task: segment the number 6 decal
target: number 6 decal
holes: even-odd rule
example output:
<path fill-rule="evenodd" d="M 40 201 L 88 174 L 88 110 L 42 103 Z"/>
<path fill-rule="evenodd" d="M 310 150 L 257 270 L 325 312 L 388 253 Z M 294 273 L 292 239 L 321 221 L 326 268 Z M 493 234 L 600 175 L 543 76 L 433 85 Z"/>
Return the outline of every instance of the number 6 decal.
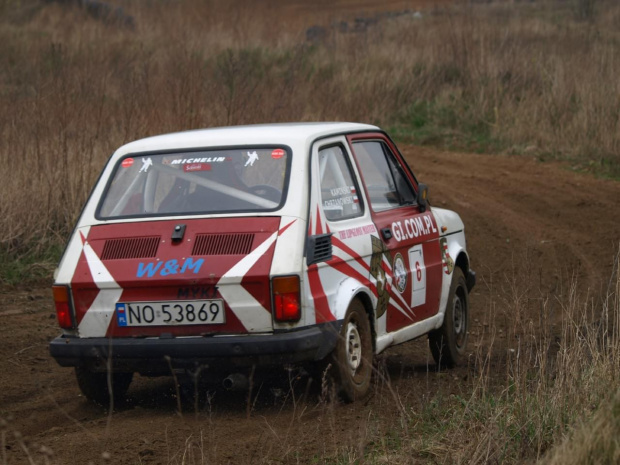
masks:
<path fill-rule="evenodd" d="M 423 252 L 421 243 L 409 249 L 409 262 L 411 270 L 412 280 L 412 293 L 411 308 L 425 304 L 426 300 L 426 270 Z"/>

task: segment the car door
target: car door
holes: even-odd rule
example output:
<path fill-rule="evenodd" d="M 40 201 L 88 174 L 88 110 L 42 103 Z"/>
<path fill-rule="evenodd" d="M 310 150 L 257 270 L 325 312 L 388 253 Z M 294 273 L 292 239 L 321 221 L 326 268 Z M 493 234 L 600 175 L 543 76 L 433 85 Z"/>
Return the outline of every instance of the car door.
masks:
<path fill-rule="evenodd" d="M 316 324 L 343 318 L 350 300 L 359 289 L 352 283 L 358 283 L 360 287 L 368 285 L 368 264 L 372 251 L 369 235 L 377 233 L 368 209 L 364 204 L 363 199 L 357 195 L 360 188 L 358 178 L 355 172 L 345 137 L 340 136 L 321 140 L 313 146 L 311 166 L 313 175 L 306 256 L 308 277 L 304 281 L 308 284 L 307 294 L 312 301 L 308 303 L 307 308 L 315 310 Z"/>
<path fill-rule="evenodd" d="M 378 298 L 377 318 L 386 312 L 386 332 L 393 332 L 433 316 L 438 313 L 442 280 L 442 267 L 438 227 L 430 208 L 421 208 L 417 201 L 417 182 L 407 167 L 395 147 L 387 137 L 380 133 L 349 136 L 349 142 L 363 180 L 363 186 L 370 206 L 371 216 L 378 232 L 373 248 L 374 255 L 371 264 L 371 274 L 376 283 Z"/>

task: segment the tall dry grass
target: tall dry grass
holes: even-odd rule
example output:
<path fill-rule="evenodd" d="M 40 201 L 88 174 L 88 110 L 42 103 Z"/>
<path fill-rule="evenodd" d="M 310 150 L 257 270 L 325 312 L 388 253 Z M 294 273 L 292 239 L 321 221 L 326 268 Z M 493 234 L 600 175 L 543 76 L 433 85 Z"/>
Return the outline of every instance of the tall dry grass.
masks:
<path fill-rule="evenodd" d="M 475 357 L 473 387 L 469 398 L 462 398 L 458 411 L 460 419 L 455 423 L 468 426 L 460 438 L 467 444 L 460 456 L 459 463 L 522 463 L 541 459 L 545 463 L 562 463 L 563 450 L 554 448 L 572 437 L 573 453 L 589 453 L 594 463 L 614 463 L 604 460 L 609 453 L 618 455 L 613 448 L 592 449 L 588 441 L 578 442 L 573 437 L 573 429 L 581 423 L 588 423 L 595 412 L 612 402 L 619 392 L 620 354 L 620 277 L 617 266 L 620 255 L 616 255 L 614 271 L 603 293 L 582 294 L 578 292 L 576 282 L 552 290 L 541 289 L 536 274 L 522 268 L 503 283 L 504 290 L 491 297 L 489 314 L 506 323 L 509 329 L 505 335 L 499 334 L 491 318 L 486 343 L 480 346 Z M 504 382 L 498 382 L 489 372 L 498 367 L 506 372 Z M 617 423 L 617 413 L 603 410 L 597 414 Z M 611 443 L 608 439 L 600 438 L 599 444 Z"/>
<path fill-rule="evenodd" d="M 573 282 L 564 288 L 543 289 L 527 264 L 514 266 L 514 274 L 505 276 L 489 289 L 490 297 L 481 321 L 472 322 L 472 334 L 479 342 L 470 359 L 467 377 L 461 374 L 444 388 L 437 384 L 430 390 L 400 391 L 396 397 L 384 393 L 390 380 L 378 372 L 375 396 L 386 401 L 369 415 L 355 439 L 316 459 L 316 463 L 388 463 L 513 464 L 530 463 L 553 464 L 616 464 L 619 456 L 620 411 L 618 406 L 620 362 L 620 277 L 618 273 L 619 253 L 616 257 L 614 271 L 603 293 L 585 295 L 577 292 L 577 283 Z M 399 411 L 399 421 L 389 425 L 381 421 L 382 411 Z M 447 372 L 430 374 L 439 377 L 453 377 Z"/>
<path fill-rule="evenodd" d="M 185 406 L 185 414 L 179 400 L 178 413 L 187 420 L 178 431 L 166 429 L 165 446 L 152 445 L 153 460 L 170 464 L 241 463 L 400 464 L 520 464 L 524 463 L 557 464 L 616 464 L 620 455 L 620 291 L 620 252 L 616 255 L 614 271 L 602 293 L 578 294 L 576 282 L 553 289 L 543 289 L 527 263 L 515 265 L 510 273 L 489 286 L 490 299 L 480 321 L 471 321 L 472 339 L 480 342 L 472 353 L 466 370 L 436 372 L 431 364 L 426 374 L 417 372 L 417 381 L 393 383 L 389 371 L 379 360 L 372 399 L 365 405 L 359 405 L 353 420 L 349 409 L 308 393 L 307 384 L 291 371 L 287 383 L 278 384 L 278 397 L 272 397 L 275 408 L 256 407 L 257 399 L 264 404 L 268 389 L 258 385 L 251 393 L 234 398 L 247 404 L 247 417 L 263 419 L 252 435 L 259 438 L 255 441 L 241 440 L 235 452 L 218 443 L 222 436 L 215 433 L 227 411 L 217 413 L 217 394 L 208 393 L 206 399 Z M 61 447 L 44 434 L 40 439 L 44 445 L 30 443 L 17 432 L 10 421 L 0 418 L 0 446 L 11 439 L 22 456 L 30 459 L 29 463 L 63 463 L 61 456 L 56 457 L 52 448 Z M 128 451 L 107 444 L 105 464 L 131 460 Z M 110 414 L 107 421 L 118 426 L 128 418 Z M 93 434 L 93 445 L 102 440 Z M 5 454 L 0 463 L 11 463 Z M 341 414 L 350 420 L 342 423 Z"/>
<path fill-rule="evenodd" d="M 420 17 L 411 14 L 390 18 L 383 17 L 360 32 L 341 33 L 331 25 L 328 13 L 305 9 L 294 3 L 236 1 L 114 2 L 134 17 L 135 29 L 95 19 L 74 3 L 3 0 L 0 4 L 0 122 L 0 251 L 7 257 L 32 256 L 62 246 L 106 158 L 121 144 L 141 137 L 166 132 L 213 126 L 298 120 L 349 120 L 382 124 L 404 139 L 469 149 L 514 152 L 571 159 L 576 164 L 618 174 L 620 147 L 620 48 L 620 7 L 611 1 L 596 1 L 598 15 L 585 22 L 574 13 L 574 2 L 496 3 L 429 10 Z M 299 13 L 308 13 L 325 28 L 322 40 L 310 43 L 304 35 L 309 19 L 303 20 Z M 354 20 L 339 9 L 337 19 Z"/>
<path fill-rule="evenodd" d="M 526 463 L 557 464 L 616 464 L 620 455 L 618 436 L 620 429 L 620 295 L 619 252 L 615 259 L 614 271 L 602 294 L 580 294 L 575 281 L 563 288 L 541 289 L 535 274 L 524 265 L 515 267 L 514 274 L 501 279 L 497 289 L 492 288 L 483 320 L 472 325 L 472 331 L 481 341 L 471 357 L 467 377 L 454 380 L 447 393 L 440 389 L 425 394 L 420 392 L 400 392 L 396 402 L 401 413 L 401 422 L 388 428 L 380 422 L 380 413 L 368 420 L 357 442 L 364 446 L 347 445 L 319 463 L 385 463 L 517 464 Z"/>
<path fill-rule="evenodd" d="M 617 393 L 613 398 L 605 402 L 591 420 L 580 424 L 574 434 L 564 440 L 554 453 L 544 460 L 543 464 L 558 465 L 577 465 L 614 464 L 620 462 L 620 401 Z"/>

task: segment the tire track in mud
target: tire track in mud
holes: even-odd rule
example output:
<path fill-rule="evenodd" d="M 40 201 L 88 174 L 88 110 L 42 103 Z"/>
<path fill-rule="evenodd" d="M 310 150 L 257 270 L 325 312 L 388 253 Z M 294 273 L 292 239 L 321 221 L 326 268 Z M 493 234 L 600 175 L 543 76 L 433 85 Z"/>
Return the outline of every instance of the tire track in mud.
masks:
<path fill-rule="evenodd" d="M 130 400 L 109 418 L 105 409 L 89 405 L 79 393 L 72 370 L 57 366 L 47 353 L 47 342 L 58 334 L 49 288 L 25 291 L 19 296 L 9 289 L 0 295 L 3 304 L 0 333 L 5 343 L 0 349 L 0 417 L 10 417 L 9 432 L 18 430 L 28 441 L 46 445 L 54 450 L 56 463 L 100 463 L 102 451 L 110 452 L 113 463 L 179 463 L 190 446 L 211 463 L 247 463 L 265 461 L 284 463 L 307 463 L 322 457 L 334 457 L 338 449 L 362 450 L 373 435 L 388 434 L 407 420 L 402 405 L 419 410 L 438 393 L 467 395 L 467 367 L 435 374 L 426 338 L 390 349 L 379 358 L 374 392 L 367 401 L 348 405 L 334 405 L 321 401 L 320 383 L 297 377 L 254 386 L 258 396 L 249 401 L 245 393 L 228 393 L 211 387 L 210 396 L 203 396 L 196 411 L 192 403 L 182 403 L 183 415 L 177 412 L 178 401 L 172 379 L 137 379 L 129 391 Z M 541 163 L 522 157 L 490 156 L 444 152 L 426 148 L 401 146 L 403 153 L 419 180 L 428 184 L 433 205 L 457 210 L 465 222 L 472 267 L 478 272 L 478 283 L 472 294 L 472 319 L 480 322 L 470 336 L 470 351 L 491 350 L 498 365 L 509 342 L 498 335 L 491 348 L 489 335 L 482 337 L 482 323 L 491 320 L 506 334 L 510 331 L 500 307 L 515 298 L 511 286 L 523 279 L 526 292 L 546 292 L 576 275 L 581 287 L 596 291 L 607 284 L 620 237 L 620 184 L 569 171 L 563 165 Z M 27 458 L 10 433 L 7 445 L 8 463 L 24 463 Z M 490 377 L 505 378 L 504 370 L 491 370 Z M 523 314 L 522 318 L 539 318 L 534 314 Z"/>
<path fill-rule="evenodd" d="M 519 257 L 519 250 L 530 249 L 542 258 L 535 264 L 544 276 L 574 274 L 583 286 L 595 289 L 611 275 L 613 261 L 620 238 L 620 214 L 616 205 L 620 200 L 620 186 L 617 182 L 597 179 L 590 176 L 572 172 L 562 165 L 541 163 L 522 157 L 514 157 L 456 154 L 409 147 L 403 153 L 415 172 L 415 165 L 421 165 L 419 179 L 431 186 L 429 197 L 437 206 L 451 208 L 459 212 L 465 222 L 468 242 L 474 264 L 479 263 L 495 271 L 505 269 L 505 260 L 511 256 Z"/>

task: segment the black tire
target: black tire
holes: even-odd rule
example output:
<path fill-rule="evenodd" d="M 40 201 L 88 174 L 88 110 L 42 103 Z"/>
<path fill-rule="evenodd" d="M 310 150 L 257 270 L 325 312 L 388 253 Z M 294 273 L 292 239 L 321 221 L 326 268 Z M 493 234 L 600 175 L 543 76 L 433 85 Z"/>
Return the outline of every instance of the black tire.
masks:
<path fill-rule="evenodd" d="M 373 364 L 373 353 L 372 336 L 369 318 L 364 306 L 360 300 L 356 299 L 351 302 L 347 311 L 336 347 L 328 359 L 332 366 L 330 370 L 338 394 L 346 402 L 352 402 L 365 397 L 370 389 Z"/>
<path fill-rule="evenodd" d="M 469 299 L 466 281 L 462 270 L 458 266 L 454 270 L 448 299 L 442 326 L 438 329 L 429 333 L 429 344 L 433 357 L 439 368 L 447 367 L 451 368 L 461 363 L 465 355 L 468 334 L 469 306 Z"/>
<path fill-rule="evenodd" d="M 110 403 L 110 392 L 108 388 L 108 374 L 104 372 L 93 372 L 84 367 L 76 367 L 75 370 L 78 385 L 83 395 L 90 401 L 103 406 L 108 406 Z M 124 399 L 133 377 L 133 373 L 113 372 L 111 381 L 112 393 L 114 402 L 117 403 Z"/>

